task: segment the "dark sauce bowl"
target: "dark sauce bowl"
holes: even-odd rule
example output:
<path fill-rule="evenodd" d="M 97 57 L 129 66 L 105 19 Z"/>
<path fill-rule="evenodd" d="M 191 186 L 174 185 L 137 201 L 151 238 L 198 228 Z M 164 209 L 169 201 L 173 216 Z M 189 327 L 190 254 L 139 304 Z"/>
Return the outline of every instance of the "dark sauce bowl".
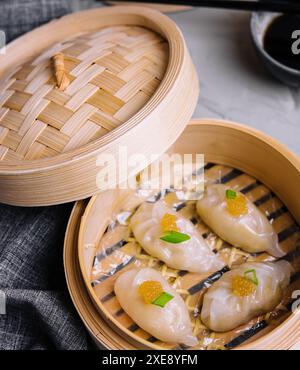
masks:
<path fill-rule="evenodd" d="M 282 14 L 278 13 L 260 12 L 253 12 L 252 15 L 250 25 L 251 23 L 251 33 L 254 44 L 258 54 L 267 68 L 271 73 L 274 76 L 281 81 L 288 85 L 296 88 L 300 86 L 300 71 L 296 69 L 291 68 L 281 63 L 269 55 L 266 51 L 264 47 L 264 40 L 266 32 L 273 21 Z"/>

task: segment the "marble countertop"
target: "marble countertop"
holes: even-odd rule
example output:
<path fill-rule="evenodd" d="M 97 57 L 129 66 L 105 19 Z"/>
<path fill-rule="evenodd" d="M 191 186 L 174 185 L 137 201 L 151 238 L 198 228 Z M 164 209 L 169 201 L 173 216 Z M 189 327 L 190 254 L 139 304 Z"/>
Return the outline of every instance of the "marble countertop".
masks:
<path fill-rule="evenodd" d="M 170 15 L 180 27 L 184 34 L 199 75 L 201 91 L 194 117 L 213 117 L 232 120 L 254 127 L 274 137 L 287 146 L 300 156 L 300 91 L 287 87 L 273 78 L 265 69 L 257 55 L 252 44 L 249 23 L 251 14 L 244 12 L 227 11 L 221 10 L 196 9 L 189 12 Z"/>
<path fill-rule="evenodd" d="M 253 47 L 250 35 L 250 13 L 246 12 L 209 9 L 202 8 L 178 13 L 168 14 L 180 27 L 185 37 L 186 41 L 199 75 L 201 92 L 193 118 L 211 117 L 230 120 L 249 125 L 266 133 L 283 143 L 296 154 L 300 155 L 300 91 L 287 87 L 273 78 L 264 68 Z M 72 0 L 75 10 L 100 5 L 92 0 Z"/>

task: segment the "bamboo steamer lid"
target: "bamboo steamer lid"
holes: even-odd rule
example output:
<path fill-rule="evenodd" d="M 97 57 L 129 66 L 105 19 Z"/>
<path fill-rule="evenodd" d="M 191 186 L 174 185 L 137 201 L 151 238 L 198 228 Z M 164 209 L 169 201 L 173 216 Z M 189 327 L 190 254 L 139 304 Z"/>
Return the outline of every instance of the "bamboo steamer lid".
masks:
<path fill-rule="evenodd" d="M 117 156 L 119 146 L 126 146 L 129 154 L 142 153 L 149 157 L 154 153 L 160 155 L 178 138 L 193 113 L 198 97 L 198 79 L 180 30 L 168 17 L 152 9 L 128 6 L 84 11 L 63 17 L 29 33 L 8 45 L 6 54 L 0 58 L 0 202 L 22 206 L 36 206 L 58 204 L 85 198 L 100 191 L 95 180 L 100 169 L 97 165 L 97 157 L 103 153 Z M 127 179 L 118 178 L 120 182 Z"/>

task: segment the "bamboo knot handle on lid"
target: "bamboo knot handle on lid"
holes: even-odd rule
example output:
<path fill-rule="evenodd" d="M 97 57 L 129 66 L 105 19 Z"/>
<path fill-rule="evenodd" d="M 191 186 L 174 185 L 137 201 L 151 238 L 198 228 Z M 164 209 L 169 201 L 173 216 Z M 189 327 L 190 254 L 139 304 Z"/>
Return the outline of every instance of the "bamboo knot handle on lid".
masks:
<path fill-rule="evenodd" d="M 52 58 L 55 76 L 56 78 L 57 87 L 58 89 L 63 91 L 69 86 L 70 82 L 67 72 L 65 68 L 64 57 L 63 53 L 56 53 Z"/>

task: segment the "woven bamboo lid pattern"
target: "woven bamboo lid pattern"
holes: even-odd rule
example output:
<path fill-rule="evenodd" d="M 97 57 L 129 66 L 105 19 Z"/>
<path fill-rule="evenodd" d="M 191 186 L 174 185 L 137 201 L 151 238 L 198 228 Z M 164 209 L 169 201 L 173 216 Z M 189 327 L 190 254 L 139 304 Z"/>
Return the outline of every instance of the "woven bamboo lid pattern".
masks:
<path fill-rule="evenodd" d="M 0 116 L 0 159 L 5 161 L 14 160 L 30 160 L 53 156 L 63 152 L 69 151 L 98 138 L 125 122 L 144 106 L 156 90 L 164 75 L 168 60 L 168 43 L 157 34 L 144 28 L 131 26 L 107 27 L 95 33 L 87 34 L 55 45 L 33 60 L 24 64 L 9 78 L 2 81 L 3 85 Z M 71 81 L 70 85 L 63 91 L 57 89 L 51 59 L 58 51 L 63 53 L 66 71 Z"/>
<path fill-rule="evenodd" d="M 181 32 L 170 19 L 156 11 L 140 7 L 130 7 L 126 6 L 85 11 L 69 15 L 33 31 L 8 45 L 6 55 L 0 57 L 0 201 L 14 205 L 33 206 L 56 204 L 85 198 L 99 191 L 96 181 L 98 171 L 97 158 L 102 153 L 115 155 L 121 145 L 128 146 L 130 155 L 137 152 L 147 155 L 163 153 L 181 133 L 192 114 L 198 98 L 198 80 Z M 60 78 L 64 78 L 65 85 L 62 89 Z"/>

